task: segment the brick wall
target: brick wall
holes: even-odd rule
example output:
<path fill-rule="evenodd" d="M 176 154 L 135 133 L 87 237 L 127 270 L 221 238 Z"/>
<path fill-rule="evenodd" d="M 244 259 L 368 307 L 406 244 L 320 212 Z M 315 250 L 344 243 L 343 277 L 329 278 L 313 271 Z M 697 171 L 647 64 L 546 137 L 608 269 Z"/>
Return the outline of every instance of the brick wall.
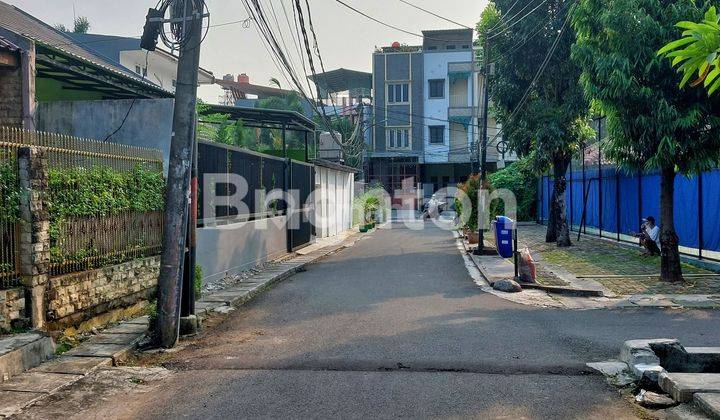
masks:
<path fill-rule="evenodd" d="M 22 127 L 22 76 L 21 67 L 13 68 L 4 68 L 0 67 L 0 126 Z"/>
<path fill-rule="evenodd" d="M 0 290 L 0 331 L 9 331 L 12 327 L 12 321 L 24 318 L 25 300 L 24 289 L 21 287 L 7 290 Z"/>
<path fill-rule="evenodd" d="M 55 326 L 60 325 L 73 325 L 113 309 L 126 307 L 146 299 L 153 299 L 156 287 L 160 264 L 160 256 L 155 256 L 89 271 L 50 278 L 46 285 L 45 296 L 46 320 Z"/>

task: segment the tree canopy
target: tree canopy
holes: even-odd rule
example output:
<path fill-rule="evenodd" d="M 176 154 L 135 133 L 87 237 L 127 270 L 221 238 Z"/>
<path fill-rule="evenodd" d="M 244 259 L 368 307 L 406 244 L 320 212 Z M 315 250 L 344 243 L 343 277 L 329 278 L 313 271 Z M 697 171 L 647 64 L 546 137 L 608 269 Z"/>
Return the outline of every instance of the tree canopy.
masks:
<path fill-rule="evenodd" d="M 609 136 L 606 153 L 609 158 L 632 170 L 649 170 L 673 167 L 686 174 L 708 169 L 717 162 L 720 155 L 720 139 L 718 132 L 717 101 L 708 99 L 702 91 L 679 89 L 681 78 L 657 52 L 665 44 L 676 37 L 679 31 L 674 24 L 679 21 L 700 19 L 706 7 L 698 6 L 691 0 L 664 2 L 657 0 L 614 0 L 611 7 L 603 0 L 581 0 L 575 12 L 574 25 L 577 35 L 577 42 L 573 49 L 573 59 L 582 69 L 581 81 L 594 106 L 607 117 L 607 128 Z"/>
<path fill-rule="evenodd" d="M 713 5 L 705 14 L 703 20 L 697 23 L 688 21 L 678 22 L 675 26 L 684 30 L 680 39 L 674 40 L 665 45 L 658 53 L 672 59 L 672 65 L 684 74 L 679 86 L 683 88 L 692 77 L 697 77 L 691 84 L 692 88 L 701 84 L 708 90 L 710 96 L 720 88 L 720 47 L 720 18 L 717 14 L 716 9 Z"/>
<path fill-rule="evenodd" d="M 718 130 L 718 103 L 699 89 L 688 90 L 679 88 L 682 77 L 656 51 L 678 36 L 676 22 L 700 19 L 709 5 L 687 0 L 669 2 L 657 0 L 613 0 L 609 7 L 607 1 L 593 0 L 580 0 L 574 14 L 574 25 L 578 38 L 573 49 L 573 58 L 582 68 L 581 82 L 593 104 L 607 119 L 608 140 L 604 146 L 605 155 L 623 167 L 633 170 L 659 170 L 661 177 L 661 276 L 666 281 L 682 281 L 682 275 L 678 247 L 679 240 L 674 227 L 674 184 L 676 172 L 688 174 L 712 168 L 720 158 L 720 136 Z"/>
<path fill-rule="evenodd" d="M 486 8 L 478 25 L 481 41 L 485 38 L 484 33 L 490 30 L 490 60 L 494 65 L 490 91 L 492 110 L 503 127 L 503 136 L 511 148 L 521 155 L 528 155 L 534 151 L 535 169 L 542 172 L 552 164 L 553 156 L 562 155 L 569 156 L 590 133 L 587 120 L 588 108 L 578 81 L 580 73 L 579 69 L 570 59 L 570 47 L 574 41 L 574 34 L 571 28 L 566 27 L 542 72 L 541 66 L 556 40 L 567 16 L 569 5 L 563 1 L 549 1 L 537 10 L 518 21 L 519 17 L 511 18 L 531 2 L 521 0 L 514 6 L 515 0 L 497 0 Z M 529 88 L 528 97 L 523 105 L 521 101 Z"/>

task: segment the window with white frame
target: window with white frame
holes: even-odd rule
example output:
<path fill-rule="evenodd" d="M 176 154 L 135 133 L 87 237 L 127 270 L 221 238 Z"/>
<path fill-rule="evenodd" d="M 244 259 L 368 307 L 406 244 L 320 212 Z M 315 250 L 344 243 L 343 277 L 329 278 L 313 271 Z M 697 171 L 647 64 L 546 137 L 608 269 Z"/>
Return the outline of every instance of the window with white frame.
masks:
<path fill-rule="evenodd" d="M 409 128 L 389 128 L 386 130 L 387 148 L 390 149 L 410 149 L 410 135 Z"/>
<path fill-rule="evenodd" d="M 405 103 L 409 102 L 409 83 L 392 83 L 387 85 L 387 103 Z"/>

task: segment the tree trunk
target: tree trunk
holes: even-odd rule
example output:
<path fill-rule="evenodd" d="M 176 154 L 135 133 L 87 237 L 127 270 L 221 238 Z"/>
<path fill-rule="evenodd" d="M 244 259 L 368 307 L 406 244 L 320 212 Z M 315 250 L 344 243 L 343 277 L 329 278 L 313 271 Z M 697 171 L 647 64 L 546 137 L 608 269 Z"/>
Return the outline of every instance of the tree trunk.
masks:
<path fill-rule="evenodd" d="M 661 172 L 661 198 L 660 202 L 661 212 L 660 240 L 661 246 L 661 279 L 665 281 L 674 282 L 679 282 L 683 281 L 678 245 L 679 240 L 674 227 L 674 187 L 675 171 L 673 166 L 668 168 L 663 168 Z"/>
<path fill-rule="evenodd" d="M 556 232 L 556 241 L 558 247 L 566 247 L 571 246 L 569 227 L 567 220 L 567 216 L 565 195 L 567 184 L 565 175 L 569 166 L 570 158 L 565 155 L 557 155 L 554 159 L 554 198 L 556 202 L 555 206 L 556 210 L 555 216 L 556 218 L 555 226 Z"/>
<path fill-rule="evenodd" d="M 546 237 L 545 241 L 548 243 L 552 242 L 556 242 L 557 238 L 557 231 L 556 224 L 557 220 L 556 216 L 557 210 L 555 195 L 555 189 L 554 187 L 548 201 L 549 214 L 547 220 L 547 224 Z"/>

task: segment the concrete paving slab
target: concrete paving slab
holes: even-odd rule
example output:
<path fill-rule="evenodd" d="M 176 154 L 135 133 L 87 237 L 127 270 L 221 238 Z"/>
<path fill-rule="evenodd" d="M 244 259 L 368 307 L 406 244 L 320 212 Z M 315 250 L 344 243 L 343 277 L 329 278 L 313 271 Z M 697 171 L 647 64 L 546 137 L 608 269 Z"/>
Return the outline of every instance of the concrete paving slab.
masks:
<path fill-rule="evenodd" d="M 7 391 L 35 392 L 50 393 L 64 386 L 74 382 L 82 377 L 82 375 L 61 374 L 44 372 L 29 372 L 15 377 L 10 380 L 0 384 L 0 390 Z"/>
<path fill-rule="evenodd" d="M 26 345 L 35 341 L 42 339 L 44 336 L 38 333 L 24 333 L 20 334 L 14 334 L 1 339 L 0 340 L 0 355 L 3 355 L 18 348 Z"/>
<path fill-rule="evenodd" d="M 90 338 L 84 343 L 91 344 L 117 344 L 130 345 L 139 339 L 141 335 L 129 334 L 120 334 L 104 333 Z"/>
<path fill-rule="evenodd" d="M 55 349 L 54 342 L 50 337 L 39 334 L 32 333 L 30 334 L 18 334 L 18 337 L 13 336 L 3 340 L 3 347 L 6 351 L 0 357 L 0 382 L 7 380 L 13 376 L 19 374 L 40 364 L 53 356 Z"/>
<path fill-rule="evenodd" d="M 149 321 L 149 320 L 148 316 L 145 316 L 141 317 L 135 318 L 125 322 L 125 323 L 134 324 L 142 324 L 147 325 Z"/>
<path fill-rule="evenodd" d="M 659 384 L 664 391 L 672 396 L 676 401 L 683 402 L 688 402 L 692 400 L 695 393 L 720 393 L 720 374 L 706 373 L 689 373 L 665 372 L 660 375 Z"/>
<path fill-rule="evenodd" d="M 15 413 L 22 409 L 24 407 L 41 398 L 45 397 L 48 394 L 40 392 L 28 392 L 6 391 L 0 391 L 0 416 L 6 417 Z"/>
<path fill-rule="evenodd" d="M 71 350 L 65 353 L 66 356 L 85 357 L 114 357 L 118 353 L 126 350 L 128 346 L 119 344 L 89 344 L 87 345 L 82 345 Z"/>
<path fill-rule="evenodd" d="M 720 419 L 720 394 L 716 393 L 697 393 L 694 395 L 694 399 L 697 405 L 708 415 L 715 419 Z"/>
<path fill-rule="evenodd" d="M 104 330 L 104 333 L 113 334 L 131 334 L 138 335 L 143 333 L 147 331 L 147 324 L 138 324 L 124 323 Z"/>
<path fill-rule="evenodd" d="M 88 373 L 99 367 L 108 367 L 112 366 L 112 358 L 108 357 L 71 357 L 63 356 L 59 358 L 41 365 L 31 370 L 30 372 L 43 372 L 69 374 L 83 375 Z"/>

